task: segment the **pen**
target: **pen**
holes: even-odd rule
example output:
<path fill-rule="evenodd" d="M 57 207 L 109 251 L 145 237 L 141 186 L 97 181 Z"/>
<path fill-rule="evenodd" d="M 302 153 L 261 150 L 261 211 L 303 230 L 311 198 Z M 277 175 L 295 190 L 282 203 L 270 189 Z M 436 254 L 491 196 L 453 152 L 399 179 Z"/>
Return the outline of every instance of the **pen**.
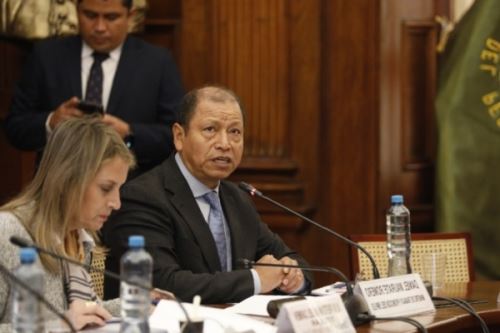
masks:
<path fill-rule="evenodd" d="M 112 317 L 112 318 L 106 321 L 106 324 L 120 323 L 121 322 L 121 318 L 119 317 Z"/>

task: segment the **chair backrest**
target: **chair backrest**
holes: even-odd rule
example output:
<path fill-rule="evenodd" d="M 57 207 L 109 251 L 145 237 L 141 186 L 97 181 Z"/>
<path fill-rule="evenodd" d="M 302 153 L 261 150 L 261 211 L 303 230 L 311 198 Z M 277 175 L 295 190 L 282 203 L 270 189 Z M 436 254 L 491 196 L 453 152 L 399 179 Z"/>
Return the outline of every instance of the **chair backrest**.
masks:
<path fill-rule="evenodd" d="M 97 296 L 101 299 L 103 299 L 104 291 L 104 275 L 102 272 L 105 268 L 105 261 L 106 257 L 105 254 L 93 253 L 91 267 L 100 270 L 102 270 L 98 272 L 94 270 L 91 270 L 90 274 L 92 281 L 94 290 Z"/>
<path fill-rule="evenodd" d="M 411 246 L 412 251 L 411 256 L 411 265 L 413 272 L 418 273 L 422 272 L 421 255 L 425 253 L 440 252 L 446 253 L 446 265 L 445 282 L 466 282 L 473 281 L 475 277 L 472 252 L 471 237 L 469 233 L 462 232 L 460 233 L 412 233 L 411 237 L 412 241 Z M 386 234 L 360 234 L 348 236 L 349 238 L 363 246 L 373 257 L 380 272 L 381 277 L 387 277 L 388 263 L 386 240 Z M 351 276 L 355 277 L 357 273 L 361 273 L 364 277 L 369 279 L 373 278 L 371 265 L 369 260 L 362 252 L 351 246 L 350 256 Z"/>

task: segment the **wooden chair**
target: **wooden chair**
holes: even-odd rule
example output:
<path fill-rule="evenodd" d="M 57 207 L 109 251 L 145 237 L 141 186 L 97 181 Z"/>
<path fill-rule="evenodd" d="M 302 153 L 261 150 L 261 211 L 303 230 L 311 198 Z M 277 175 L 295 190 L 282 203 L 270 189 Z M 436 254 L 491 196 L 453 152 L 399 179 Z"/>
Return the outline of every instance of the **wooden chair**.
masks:
<path fill-rule="evenodd" d="M 471 237 L 469 233 L 462 232 L 458 233 L 411 233 L 412 242 L 411 265 L 413 273 L 419 273 L 422 271 L 421 258 L 422 253 L 441 252 L 446 253 L 446 271 L 445 282 L 465 282 L 474 281 L 475 277 L 472 252 Z M 348 236 L 350 239 L 363 246 L 373 257 L 380 272 L 381 277 L 387 277 L 388 263 L 386 240 L 386 234 L 360 234 Z M 371 265 L 369 260 L 362 252 L 351 246 L 350 255 L 350 260 L 351 276 L 355 277 L 357 273 L 361 273 L 363 277 L 369 279 L 373 278 Z"/>
<path fill-rule="evenodd" d="M 104 293 L 104 274 L 101 272 L 97 272 L 93 270 L 90 273 L 92 281 L 94 290 L 97 296 L 102 300 Z M 91 263 L 91 267 L 101 270 L 105 270 L 105 261 L 106 257 L 104 253 L 100 254 L 93 253 L 92 261 Z"/>

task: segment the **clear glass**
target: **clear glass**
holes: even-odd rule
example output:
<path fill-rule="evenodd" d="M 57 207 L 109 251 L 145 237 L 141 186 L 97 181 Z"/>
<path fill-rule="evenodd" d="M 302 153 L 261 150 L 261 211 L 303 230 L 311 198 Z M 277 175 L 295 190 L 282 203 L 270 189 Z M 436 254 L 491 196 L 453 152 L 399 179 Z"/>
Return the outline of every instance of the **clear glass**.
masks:
<path fill-rule="evenodd" d="M 445 282 L 446 262 L 446 253 L 436 252 L 438 253 L 425 253 L 421 255 L 422 271 L 421 276 L 424 281 L 429 281 L 432 285 L 434 291 L 443 287 Z"/>

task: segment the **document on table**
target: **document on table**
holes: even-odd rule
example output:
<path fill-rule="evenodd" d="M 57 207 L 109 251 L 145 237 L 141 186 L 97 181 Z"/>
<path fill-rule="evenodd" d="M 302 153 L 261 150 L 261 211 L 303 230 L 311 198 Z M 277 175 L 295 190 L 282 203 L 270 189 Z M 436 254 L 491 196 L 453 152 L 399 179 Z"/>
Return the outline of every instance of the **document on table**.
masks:
<path fill-rule="evenodd" d="M 231 307 L 226 308 L 225 311 L 235 313 L 243 314 L 247 315 L 268 316 L 267 306 L 270 301 L 288 298 L 296 297 L 296 295 L 254 295 Z"/>
<path fill-rule="evenodd" d="M 193 305 L 189 303 L 182 303 L 192 318 L 194 312 L 196 312 L 198 317 L 204 320 L 204 331 L 214 333 L 223 333 L 227 331 L 236 332 L 247 332 L 274 333 L 277 331 L 277 327 L 249 317 L 229 312 L 225 310 L 205 306 L 201 306 L 195 311 Z M 150 317 L 149 322 L 152 329 L 158 328 L 165 329 L 170 333 L 176 333 L 180 332 L 179 322 L 185 320 L 185 316 L 178 303 L 174 301 L 161 300 Z"/>

